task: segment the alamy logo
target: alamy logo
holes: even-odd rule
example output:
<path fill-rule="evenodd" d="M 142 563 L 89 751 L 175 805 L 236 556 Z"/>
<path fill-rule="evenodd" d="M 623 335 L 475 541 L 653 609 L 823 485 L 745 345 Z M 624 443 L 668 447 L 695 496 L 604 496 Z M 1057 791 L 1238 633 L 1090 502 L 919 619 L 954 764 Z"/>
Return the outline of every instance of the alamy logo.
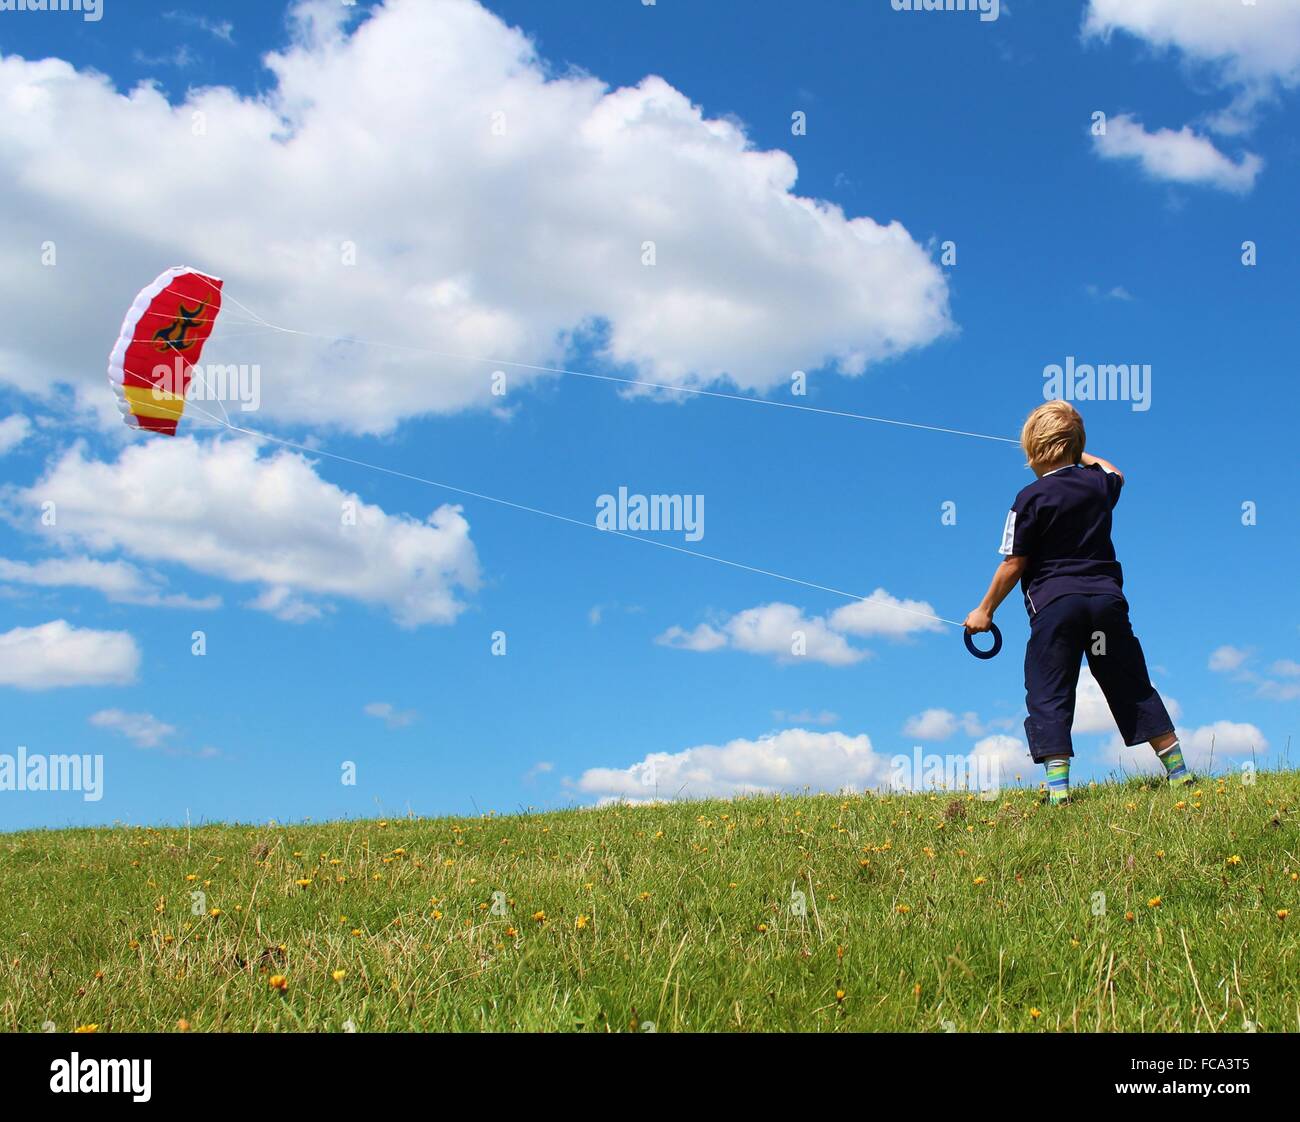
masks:
<path fill-rule="evenodd" d="M 103 755 L 45 755 L 37 753 L 29 754 L 25 746 L 19 746 L 16 755 L 0 754 L 0 792 L 81 791 L 85 802 L 98 802 L 103 796 Z"/>
<path fill-rule="evenodd" d="M 182 398 L 188 402 L 225 402 L 238 403 L 241 412 L 259 411 L 261 398 L 261 369 L 259 364 L 190 364 L 177 357 L 171 364 L 162 363 L 154 366 L 151 396 L 158 402 Z"/>
<path fill-rule="evenodd" d="M 103 15 L 103 0 L 0 0 L 0 12 L 53 12 L 57 13 L 80 12 L 85 22 L 99 22 Z"/>
<path fill-rule="evenodd" d="M 1051 364 L 1043 368 L 1044 387 L 1043 392 L 1044 400 L 1089 401 L 1130 401 L 1132 411 L 1148 411 L 1151 405 L 1152 369 L 1151 364 L 1076 364 L 1074 356 L 1068 356 L 1064 365 Z"/>
<path fill-rule="evenodd" d="M 998 20 L 1000 13 L 1000 0 L 891 0 L 893 11 L 956 12 L 978 11 L 980 22 L 992 22 Z"/>
<path fill-rule="evenodd" d="M 149 1102 L 151 1097 L 151 1059 L 107 1059 L 81 1058 L 78 1052 L 72 1052 L 70 1058 L 52 1060 L 50 1086 L 51 1093 L 91 1093 L 130 1094 L 134 1102 Z"/>
<path fill-rule="evenodd" d="M 929 790 L 965 791 L 978 794 L 979 798 L 990 801 L 998 797 L 1001 787 L 1001 767 L 998 758 L 984 754 L 943 754 L 923 753 L 921 746 L 916 746 L 911 756 L 899 753 L 890 759 L 889 788 L 896 793 L 907 793 Z"/>
<path fill-rule="evenodd" d="M 704 537 L 704 495 L 646 495 L 630 493 L 626 487 L 620 487 L 616 496 L 602 493 L 596 500 L 597 513 L 595 525 L 599 529 L 626 532 L 661 531 L 682 533 L 687 541 L 696 542 Z"/>

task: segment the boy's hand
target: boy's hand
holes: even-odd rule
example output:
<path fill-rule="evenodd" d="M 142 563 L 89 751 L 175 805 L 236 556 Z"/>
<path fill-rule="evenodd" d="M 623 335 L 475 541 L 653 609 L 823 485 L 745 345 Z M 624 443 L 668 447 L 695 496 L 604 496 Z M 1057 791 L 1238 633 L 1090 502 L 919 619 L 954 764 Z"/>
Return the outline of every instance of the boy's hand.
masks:
<path fill-rule="evenodd" d="M 992 614 L 981 607 L 970 612 L 965 619 L 964 627 L 967 632 L 979 634 L 990 631 L 992 624 Z"/>

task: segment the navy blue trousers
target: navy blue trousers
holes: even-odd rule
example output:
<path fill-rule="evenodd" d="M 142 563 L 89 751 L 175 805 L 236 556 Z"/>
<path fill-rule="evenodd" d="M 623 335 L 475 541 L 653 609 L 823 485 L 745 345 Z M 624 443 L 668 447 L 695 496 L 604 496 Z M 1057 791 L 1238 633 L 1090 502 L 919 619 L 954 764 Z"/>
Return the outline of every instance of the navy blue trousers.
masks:
<path fill-rule="evenodd" d="M 1073 756 L 1071 733 L 1075 710 L 1077 681 L 1085 654 L 1126 745 L 1132 746 L 1173 731 L 1173 723 L 1159 694 L 1151 684 L 1143 652 L 1129 621 L 1127 600 L 1116 594 L 1070 594 L 1057 598 L 1031 617 L 1031 632 L 1025 656 L 1026 708 L 1025 730 L 1030 751 L 1036 763 L 1053 756 Z"/>

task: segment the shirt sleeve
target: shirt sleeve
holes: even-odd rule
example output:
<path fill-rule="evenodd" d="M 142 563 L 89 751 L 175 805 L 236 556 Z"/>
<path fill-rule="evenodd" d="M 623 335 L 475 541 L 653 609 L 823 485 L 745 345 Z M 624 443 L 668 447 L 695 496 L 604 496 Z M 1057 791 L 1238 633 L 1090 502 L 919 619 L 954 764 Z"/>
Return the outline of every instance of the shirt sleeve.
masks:
<path fill-rule="evenodd" d="M 1117 473 L 1109 472 L 1104 472 L 1104 478 L 1112 509 L 1116 506 L 1119 500 L 1124 481 L 1122 476 Z"/>
<path fill-rule="evenodd" d="M 1036 504 L 1031 496 L 1018 507 L 1014 506 L 1008 514 L 1005 525 L 999 553 L 1005 556 L 1027 556 L 1032 554 L 1038 537 L 1036 515 Z"/>

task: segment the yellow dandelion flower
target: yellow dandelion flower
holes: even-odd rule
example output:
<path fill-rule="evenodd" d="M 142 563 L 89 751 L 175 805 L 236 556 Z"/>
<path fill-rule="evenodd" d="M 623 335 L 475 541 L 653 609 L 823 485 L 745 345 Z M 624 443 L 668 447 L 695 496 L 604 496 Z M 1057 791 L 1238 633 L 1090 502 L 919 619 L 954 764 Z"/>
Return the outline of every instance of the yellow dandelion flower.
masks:
<path fill-rule="evenodd" d="M 979 886 L 987 883 L 987 878 L 981 875 L 974 878 L 973 885 Z"/>
<path fill-rule="evenodd" d="M 1162 898 L 1159 896 L 1155 896 L 1148 900 L 1147 904 L 1149 908 L 1157 908 L 1161 906 L 1162 902 Z"/>
<path fill-rule="evenodd" d="M 1125 918 L 1126 922 L 1132 922 L 1135 920 L 1135 916 L 1134 912 L 1130 911 L 1126 911 L 1124 919 Z"/>
<path fill-rule="evenodd" d="M 347 975 L 347 970 L 340 968 L 331 972 L 331 977 L 334 982 L 342 982 Z"/>
<path fill-rule="evenodd" d="M 542 910 L 538 910 L 532 916 L 533 920 L 539 923 L 544 923 L 546 920 L 546 913 Z"/>
<path fill-rule="evenodd" d="M 1233 854 L 1227 858 L 1226 863 L 1231 866 L 1236 866 L 1241 864 L 1242 860 L 1241 856 Z"/>
<path fill-rule="evenodd" d="M 1289 915 L 1289 909 L 1283 908 L 1279 908 L 1276 913 L 1278 919 L 1285 920 Z"/>
<path fill-rule="evenodd" d="M 190 1022 L 184 1018 L 180 1018 L 177 1023 L 177 1031 L 184 1033 L 190 1031 Z"/>
<path fill-rule="evenodd" d="M 846 996 L 846 992 L 842 989 L 836 989 L 836 999 L 837 1003 L 841 1003 L 845 1000 Z"/>
<path fill-rule="evenodd" d="M 308 878 L 299 878 L 295 883 L 300 887 L 304 888 L 308 887 L 313 882 Z"/>
<path fill-rule="evenodd" d="M 761 934 L 767 933 L 769 929 L 767 925 L 761 922 L 756 925 L 756 931 Z"/>
<path fill-rule="evenodd" d="M 516 928 L 512 926 L 508 926 L 504 933 L 507 938 L 516 938 L 518 933 Z"/>
<path fill-rule="evenodd" d="M 647 891 L 644 891 L 639 894 L 638 899 L 643 902 L 649 900 L 651 897 L 651 893 Z"/>
<path fill-rule="evenodd" d="M 898 914 L 903 915 L 910 913 L 912 909 L 910 905 L 906 904 L 898 904 L 895 910 Z"/>
<path fill-rule="evenodd" d="M 277 974 L 271 976 L 269 980 L 269 986 L 281 993 L 287 992 L 288 986 L 288 978 L 283 975 Z"/>
<path fill-rule="evenodd" d="M 97 1033 L 99 1027 L 98 1023 L 91 1023 L 78 1026 L 74 1029 L 74 1033 Z"/>
<path fill-rule="evenodd" d="M 1029 1012 L 1030 1017 L 1034 1020 L 1040 1019 L 1042 1011 L 1036 1007 L 1032 1007 Z"/>
<path fill-rule="evenodd" d="M 588 916 L 584 915 L 576 916 L 575 925 L 578 930 L 582 930 L 588 926 L 590 921 Z"/>

